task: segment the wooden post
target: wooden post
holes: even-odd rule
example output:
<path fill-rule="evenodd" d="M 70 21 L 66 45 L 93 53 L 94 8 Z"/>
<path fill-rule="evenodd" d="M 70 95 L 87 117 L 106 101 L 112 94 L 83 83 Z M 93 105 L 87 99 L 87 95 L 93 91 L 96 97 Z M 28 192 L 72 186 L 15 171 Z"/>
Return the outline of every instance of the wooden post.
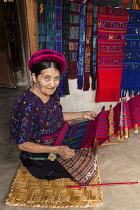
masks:
<path fill-rule="evenodd" d="M 38 49 L 38 37 L 37 20 L 37 1 L 35 0 L 25 0 L 26 4 L 27 20 L 28 31 L 29 47 L 30 51 L 30 55 L 37 51 Z"/>

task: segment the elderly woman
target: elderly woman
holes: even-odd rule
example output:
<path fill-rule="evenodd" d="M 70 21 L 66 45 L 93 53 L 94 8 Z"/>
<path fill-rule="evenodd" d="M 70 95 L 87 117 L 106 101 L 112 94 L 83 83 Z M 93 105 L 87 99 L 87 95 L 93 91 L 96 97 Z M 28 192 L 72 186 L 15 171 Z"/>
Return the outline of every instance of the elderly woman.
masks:
<path fill-rule="evenodd" d="M 82 118 L 89 120 L 93 120 L 96 115 L 95 113 L 90 111 L 74 113 L 68 113 L 62 112 L 62 109 L 58 95 L 56 90 L 60 82 L 60 76 L 65 72 L 66 66 L 66 61 L 64 55 L 55 51 L 44 49 L 46 50 L 41 50 L 34 53 L 29 60 L 29 68 L 32 74 L 33 84 L 23 95 L 19 97 L 13 109 L 11 121 L 11 125 L 10 129 L 11 135 L 11 139 L 17 143 L 18 148 L 22 151 L 20 157 L 23 164 L 31 174 L 37 178 L 42 179 L 52 180 L 60 178 L 73 178 L 81 184 L 89 183 L 95 176 L 97 167 L 97 164 L 93 154 L 91 151 L 86 152 L 86 156 L 83 152 L 84 149 L 79 150 L 79 152 L 64 145 L 54 146 L 53 143 L 57 137 L 59 133 L 61 128 L 63 128 L 65 121 Z M 90 164 L 86 165 L 86 177 L 84 173 L 82 180 L 78 178 L 82 172 L 82 166 L 86 161 L 87 154 L 91 154 L 88 158 L 90 162 Z M 48 158 L 49 153 L 55 154 L 57 158 L 53 161 L 50 161 Z M 80 154 L 79 159 L 83 161 L 78 164 L 79 171 L 75 166 L 78 161 L 76 158 L 78 154 Z M 92 166 L 88 168 L 88 165 Z"/>

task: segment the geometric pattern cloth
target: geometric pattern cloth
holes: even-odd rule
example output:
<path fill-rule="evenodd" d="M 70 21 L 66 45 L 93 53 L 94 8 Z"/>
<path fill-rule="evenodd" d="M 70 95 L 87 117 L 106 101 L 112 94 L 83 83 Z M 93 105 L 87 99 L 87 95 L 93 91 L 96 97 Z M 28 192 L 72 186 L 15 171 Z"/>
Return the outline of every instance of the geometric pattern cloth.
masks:
<path fill-rule="evenodd" d="M 124 49 L 126 32 L 128 21 L 128 9 L 105 7 L 98 6 L 98 18 L 97 16 L 98 21 L 98 70 L 97 83 L 96 102 L 119 101 L 120 95 L 120 86 L 122 75 L 122 71 L 124 56 Z"/>

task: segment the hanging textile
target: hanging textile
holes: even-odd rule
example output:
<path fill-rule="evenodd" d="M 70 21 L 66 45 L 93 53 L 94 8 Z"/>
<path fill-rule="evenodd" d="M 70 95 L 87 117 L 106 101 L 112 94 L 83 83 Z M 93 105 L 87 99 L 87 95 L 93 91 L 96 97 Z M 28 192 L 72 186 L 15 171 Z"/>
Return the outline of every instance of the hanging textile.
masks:
<path fill-rule="evenodd" d="M 38 27 L 38 42 L 39 50 L 45 49 L 46 47 L 46 25 L 45 10 L 45 3 L 44 5 L 45 1 L 43 0 L 38 0 L 37 11 L 38 17 L 37 15 Z"/>
<path fill-rule="evenodd" d="M 97 69 L 97 16 L 98 6 L 96 5 L 94 5 L 93 18 L 93 35 L 92 33 L 93 38 L 92 42 L 91 55 L 92 55 L 91 58 L 91 63 L 90 70 L 92 81 L 92 90 L 95 90 L 96 89 L 96 85 Z"/>
<path fill-rule="evenodd" d="M 56 14 L 55 18 L 56 24 L 55 30 L 56 28 L 56 46 L 55 48 L 57 52 L 62 53 L 62 0 L 57 0 L 56 3 Z M 58 89 L 59 96 L 62 97 L 63 95 L 63 75 L 61 75 L 60 82 Z"/>
<path fill-rule="evenodd" d="M 62 9 L 62 20 L 63 20 L 62 24 L 63 28 L 62 33 L 62 49 L 63 53 L 65 56 L 67 64 L 66 70 L 64 74 L 63 75 L 63 95 L 67 95 L 70 94 L 69 89 L 68 78 L 68 74 L 69 58 L 69 51 L 68 44 L 69 36 L 68 32 L 69 16 L 69 2 L 70 1 L 66 0 L 64 2 L 63 0 Z"/>
<path fill-rule="evenodd" d="M 126 31 L 128 20 L 128 10 L 126 9 L 117 8 L 103 7 L 98 7 L 98 78 L 97 87 L 96 98 L 96 102 L 117 101 L 119 100 L 120 96 L 120 86 L 122 74 L 122 67 L 124 56 L 124 50 Z"/>
<path fill-rule="evenodd" d="M 127 91 L 130 95 L 137 95 L 140 90 L 140 11 L 138 10 L 130 10 L 129 14 L 129 18 L 127 32 L 126 39 L 126 43 L 124 51 L 124 61 L 122 78 L 121 87 L 121 96 L 126 96 Z"/>
<path fill-rule="evenodd" d="M 67 64 L 68 62 L 68 22 L 68 18 L 69 2 L 67 6 L 66 5 L 68 1 L 59 0 L 57 1 L 51 0 L 48 1 L 44 0 L 38 0 L 37 3 L 37 9 L 38 29 L 38 42 L 39 50 L 45 49 L 48 48 L 52 50 L 55 50 L 59 52 L 64 54 L 66 56 Z M 65 73 L 62 77 L 61 75 L 60 84 L 58 90 L 59 96 L 61 97 L 69 94 L 68 75 L 68 71 L 67 69 Z"/>
<path fill-rule="evenodd" d="M 84 68 L 84 64 L 85 48 L 85 29 L 86 13 L 86 4 L 81 4 L 80 7 L 80 25 L 79 46 L 78 61 L 78 77 L 77 81 L 78 89 L 82 89 L 83 87 L 83 80 Z"/>
<path fill-rule="evenodd" d="M 74 3 L 70 2 L 69 17 L 69 68 L 68 66 L 69 70 L 68 75 L 69 79 L 73 79 L 77 78 L 77 66 L 78 48 L 79 36 L 80 18 L 80 4 L 76 3 Z"/>
<path fill-rule="evenodd" d="M 89 81 L 90 70 L 91 54 L 92 39 L 92 35 L 93 19 L 93 4 L 87 4 L 86 11 L 86 34 L 85 51 L 85 57 L 84 64 L 85 62 L 84 71 L 84 85 L 83 90 L 85 91 L 89 90 L 90 86 Z"/>

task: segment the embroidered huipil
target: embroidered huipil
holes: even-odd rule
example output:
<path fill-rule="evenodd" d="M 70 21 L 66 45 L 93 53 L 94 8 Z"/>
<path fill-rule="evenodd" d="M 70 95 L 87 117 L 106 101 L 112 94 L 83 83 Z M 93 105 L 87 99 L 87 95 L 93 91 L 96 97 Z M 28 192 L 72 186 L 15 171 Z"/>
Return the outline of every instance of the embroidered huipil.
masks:
<path fill-rule="evenodd" d="M 46 144 L 44 139 L 43 141 L 43 136 L 57 134 L 62 126 L 64 125 L 64 121 L 62 112 L 62 108 L 59 99 L 58 95 L 55 93 L 52 95 L 47 103 L 45 103 L 36 95 L 27 89 L 24 94 L 20 97 L 18 99 L 13 109 L 11 120 L 10 131 L 10 138 L 18 144 L 21 144 L 29 141 L 41 144 Z"/>

